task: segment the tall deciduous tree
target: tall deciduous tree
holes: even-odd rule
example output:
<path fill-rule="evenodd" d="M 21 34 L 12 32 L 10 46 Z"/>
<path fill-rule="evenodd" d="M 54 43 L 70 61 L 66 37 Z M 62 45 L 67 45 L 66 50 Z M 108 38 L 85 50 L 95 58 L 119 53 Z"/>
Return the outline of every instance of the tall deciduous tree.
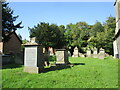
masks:
<path fill-rule="evenodd" d="M 104 30 L 104 29 L 103 25 L 99 22 L 97 21 L 93 26 L 91 30 L 91 36 L 96 36 L 97 32 L 103 32 Z"/>
<path fill-rule="evenodd" d="M 106 52 L 112 55 L 113 53 L 113 39 L 115 32 L 114 33 L 116 25 L 115 22 L 115 18 L 113 17 L 108 17 L 108 18 L 103 25 L 102 27 L 100 24 L 96 25 L 97 24 L 94 25 L 91 31 L 93 30 L 97 30 L 94 32 L 92 32 L 90 39 L 88 41 L 88 46 L 94 48 L 92 47 L 97 47 L 98 49 L 102 47 L 103 48 L 104 48 Z M 95 28 L 98 26 L 99 29 Z M 101 30 L 100 28 L 101 26 Z"/>

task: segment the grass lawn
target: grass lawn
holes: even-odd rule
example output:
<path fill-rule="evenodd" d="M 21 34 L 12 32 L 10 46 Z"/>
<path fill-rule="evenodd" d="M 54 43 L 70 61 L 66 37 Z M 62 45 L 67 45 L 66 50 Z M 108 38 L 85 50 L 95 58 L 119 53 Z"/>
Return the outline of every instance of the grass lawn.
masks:
<path fill-rule="evenodd" d="M 51 71 L 43 73 L 37 74 L 31 74 L 24 72 L 23 71 L 23 66 L 10 65 L 5 67 L 2 68 L 4 68 L 2 71 L 2 87 L 5 88 L 118 88 L 118 60 L 114 59 L 113 59 L 110 57 L 104 59 L 104 60 L 92 58 L 74 58 L 70 57 L 69 60 L 71 63 L 75 64 L 75 66 L 68 68 L 59 70 Z"/>

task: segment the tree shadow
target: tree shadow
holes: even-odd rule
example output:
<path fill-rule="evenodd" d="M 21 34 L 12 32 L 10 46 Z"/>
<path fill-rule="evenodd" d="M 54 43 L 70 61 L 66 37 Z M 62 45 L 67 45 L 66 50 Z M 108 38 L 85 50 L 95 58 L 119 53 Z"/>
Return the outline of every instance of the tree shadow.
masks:
<path fill-rule="evenodd" d="M 67 65 L 54 65 L 56 66 L 51 66 L 48 68 L 44 68 L 43 74 L 44 73 L 51 71 L 61 70 L 64 69 L 71 68 L 71 66 Z"/>
<path fill-rule="evenodd" d="M 6 65 L 2 65 L 2 69 L 9 69 L 22 67 L 22 65 L 14 64 L 8 64 Z"/>
<path fill-rule="evenodd" d="M 77 65 L 85 65 L 85 63 L 73 63 L 71 64 L 62 64 L 51 66 L 48 68 L 44 68 L 44 71 L 41 73 L 46 73 L 47 72 L 59 70 L 67 69 L 73 67 Z"/>
<path fill-rule="evenodd" d="M 74 65 L 85 65 L 85 63 L 71 63 Z"/>

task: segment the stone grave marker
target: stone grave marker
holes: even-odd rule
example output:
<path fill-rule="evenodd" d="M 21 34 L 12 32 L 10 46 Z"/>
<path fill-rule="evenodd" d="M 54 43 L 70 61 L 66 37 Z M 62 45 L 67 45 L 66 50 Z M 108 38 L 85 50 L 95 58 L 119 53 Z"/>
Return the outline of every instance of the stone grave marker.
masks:
<path fill-rule="evenodd" d="M 52 56 L 54 55 L 53 48 L 51 47 L 49 47 L 49 51 L 51 57 Z"/>
<path fill-rule="evenodd" d="M 94 46 L 93 53 L 92 57 L 94 58 L 98 58 L 98 54 L 96 46 L 95 48 Z"/>
<path fill-rule="evenodd" d="M 101 48 L 100 49 L 98 57 L 100 59 L 104 59 L 105 55 L 105 50 Z"/>
<path fill-rule="evenodd" d="M 73 57 L 79 57 L 79 55 L 78 48 L 76 47 L 74 48 Z"/>
<path fill-rule="evenodd" d="M 37 45 L 39 44 L 34 45 L 36 44 L 32 45 L 33 44 L 29 45 L 28 44 L 26 45 L 25 46 L 24 61 L 24 72 L 35 73 L 39 73 L 43 71 L 44 67 L 43 50 L 42 46 Z"/>
<path fill-rule="evenodd" d="M 66 49 L 56 49 L 56 54 L 55 52 L 56 56 L 56 64 L 69 64 L 68 57 L 68 53 Z"/>
<path fill-rule="evenodd" d="M 81 53 L 79 53 L 79 57 L 85 57 L 85 55 Z"/>
<path fill-rule="evenodd" d="M 91 51 L 89 47 L 87 50 L 86 56 L 88 57 L 91 57 Z"/>
<path fill-rule="evenodd" d="M 68 57 L 71 57 L 71 54 L 69 50 L 68 53 Z"/>
<path fill-rule="evenodd" d="M 32 43 L 36 43 L 36 37 L 32 37 L 34 38 L 30 38 L 30 42 Z"/>

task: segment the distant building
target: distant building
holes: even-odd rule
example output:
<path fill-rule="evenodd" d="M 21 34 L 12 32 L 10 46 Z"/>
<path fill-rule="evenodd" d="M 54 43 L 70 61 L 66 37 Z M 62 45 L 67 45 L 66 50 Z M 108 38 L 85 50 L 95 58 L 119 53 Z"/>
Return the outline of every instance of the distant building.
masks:
<path fill-rule="evenodd" d="M 116 12 L 116 24 L 115 35 L 113 44 L 114 46 L 114 58 L 116 58 L 120 59 L 120 0 L 116 0 L 115 4 L 114 4 Z"/>
<path fill-rule="evenodd" d="M 0 46 L 0 47 L 4 47 L 2 48 L 3 50 L 1 51 L 5 54 L 8 54 L 13 53 L 14 54 L 22 52 L 21 51 L 21 47 L 22 41 L 21 40 L 16 33 L 17 32 L 13 32 L 10 36 L 10 37 L 9 41 L 3 43 L 3 44 L 4 45 L 0 44 L 1 45 L 3 46 Z"/>

